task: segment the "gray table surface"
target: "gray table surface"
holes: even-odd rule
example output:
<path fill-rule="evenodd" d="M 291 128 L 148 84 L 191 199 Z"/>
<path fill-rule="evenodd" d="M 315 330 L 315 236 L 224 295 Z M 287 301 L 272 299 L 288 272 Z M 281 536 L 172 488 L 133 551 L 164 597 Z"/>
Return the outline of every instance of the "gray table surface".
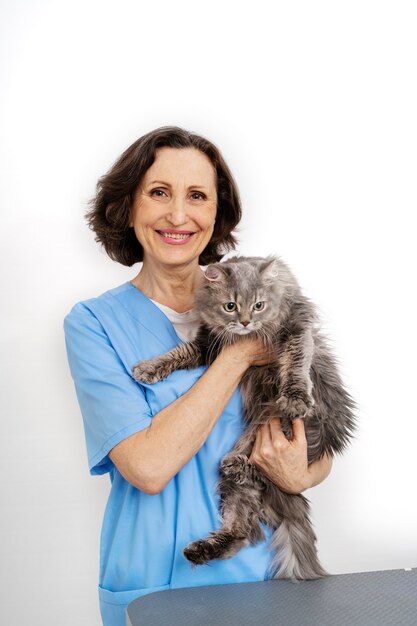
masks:
<path fill-rule="evenodd" d="M 284 580 L 210 586 L 161 591 L 142 596 L 128 605 L 127 612 L 127 626 L 219 626 L 224 623 L 228 626 L 268 625 L 281 626 L 417 626 L 417 568 L 410 570 L 392 570 L 330 576 L 319 580 L 298 582 Z"/>

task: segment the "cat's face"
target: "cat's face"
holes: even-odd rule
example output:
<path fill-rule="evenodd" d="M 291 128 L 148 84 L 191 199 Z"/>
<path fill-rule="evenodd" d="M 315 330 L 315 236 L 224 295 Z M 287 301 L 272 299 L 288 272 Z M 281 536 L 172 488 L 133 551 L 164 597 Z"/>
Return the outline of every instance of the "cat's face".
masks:
<path fill-rule="evenodd" d="M 288 270 L 276 259 L 261 259 L 257 257 L 236 257 L 226 262 L 212 265 L 208 267 L 205 274 L 208 282 L 197 295 L 196 304 L 204 323 L 217 335 L 222 335 L 226 339 L 255 333 L 261 336 L 265 336 L 276 327 L 283 295 L 288 288 Z"/>

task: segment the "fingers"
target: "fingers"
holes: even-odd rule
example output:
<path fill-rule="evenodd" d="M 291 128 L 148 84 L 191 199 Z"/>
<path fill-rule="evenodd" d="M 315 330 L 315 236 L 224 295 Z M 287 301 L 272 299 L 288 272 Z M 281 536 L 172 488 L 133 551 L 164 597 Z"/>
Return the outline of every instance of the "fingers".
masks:
<path fill-rule="evenodd" d="M 288 439 L 282 429 L 282 423 L 280 417 L 273 417 L 266 423 L 258 427 L 252 452 L 249 461 L 255 465 L 260 471 L 283 491 L 294 494 L 300 493 L 311 484 L 308 473 L 307 445 L 303 420 L 299 418 L 292 422 L 292 437 Z"/>
<path fill-rule="evenodd" d="M 282 429 L 282 423 L 280 417 L 272 417 L 268 422 L 259 426 L 257 430 L 254 445 L 249 459 L 251 462 L 255 459 L 268 458 L 269 455 L 279 450 L 283 451 L 289 447 L 296 445 L 306 446 L 306 440 L 304 420 L 300 417 L 292 421 L 292 438 L 288 440 Z"/>
<path fill-rule="evenodd" d="M 304 420 L 301 418 L 297 418 L 292 421 L 293 440 L 297 441 L 298 442 L 302 442 L 306 441 L 305 427 Z"/>
<path fill-rule="evenodd" d="M 288 439 L 286 437 L 282 429 L 282 423 L 280 417 L 275 417 L 270 419 L 268 423 L 271 440 L 276 442 L 278 444 L 288 443 Z M 291 441 L 294 443 L 306 444 L 305 424 L 303 418 L 297 418 L 292 421 L 292 434 Z"/>
<path fill-rule="evenodd" d="M 265 444 L 266 437 L 267 433 L 267 424 L 263 424 L 258 428 L 257 433 L 256 440 L 257 448 L 258 452 Z"/>
<path fill-rule="evenodd" d="M 275 429 L 274 431 L 274 435 L 272 435 L 269 421 L 259 426 L 256 433 L 256 436 L 252 451 L 250 456 L 249 461 L 259 465 L 263 460 L 268 458 L 274 454 L 274 437 L 276 442 Z M 283 433 L 279 430 L 279 434 L 283 437 Z M 275 424 L 274 429 L 277 428 Z"/>
<path fill-rule="evenodd" d="M 268 423 L 269 430 L 272 441 L 287 441 L 282 429 L 282 425 L 280 417 L 272 417 Z"/>
<path fill-rule="evenodd" d="M 250 463 L 254 463 L 260 456 L 260 451 L 265 439 L 265 426 L 268 426 L 264 424 L 259 427 L 256 432 L 256 435 L 252 450 L 249 459 L 248 459 Z"/>

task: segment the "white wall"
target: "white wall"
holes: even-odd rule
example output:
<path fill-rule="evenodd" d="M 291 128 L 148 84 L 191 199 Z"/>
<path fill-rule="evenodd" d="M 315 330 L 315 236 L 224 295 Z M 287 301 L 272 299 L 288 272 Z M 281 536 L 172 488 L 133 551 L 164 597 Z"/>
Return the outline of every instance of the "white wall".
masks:
<path fill-rule="evenodd" d="M 415 228 L 411 217 L 416 208 L 416 4 L 403 1 L 227 2 L 95 0 L 16 0 L 1 3 L 0 35 L 1 57 L 1 305 L 2 407 L 0 447 L 1 624 L 99 626 L 96 592 L 100 524 L 108 490 L 108 479 L 88 476 L 81 419 L 65 358 L 62 318 L 76 301 L 95 295 L 134 276 L 137 268 L 118 267 L 102 253 L 82 220 L 87 201 L 93 194 L 96 180 L 133 140 L 159 125 L 176 124 L 208 136 L 221 148 L 240 185 L 245 214 L 240 234 L 242 254 L 278 253 L 290 264 L 309 296 L 317 302 L 341 363 L 345 381 L 360 406 L 360 431 L 348 454 L 336 461 L 330 478 L 310 493 L 322 561 L 332 573 L 417 566 L 417 512 L 415 492 L 416 409 L 414 405 L 416 332 L 415 309 Z"/>

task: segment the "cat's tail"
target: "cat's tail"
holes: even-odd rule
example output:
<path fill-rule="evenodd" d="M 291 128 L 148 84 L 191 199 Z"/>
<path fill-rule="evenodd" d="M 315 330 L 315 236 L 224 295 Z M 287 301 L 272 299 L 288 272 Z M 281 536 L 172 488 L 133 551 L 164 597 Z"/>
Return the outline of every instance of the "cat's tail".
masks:
<path fill-rule="evenodd" d="M 284 578 L 304 580 L 316 579 L 327 575 L 327 573 L 319 562 L 316 547 L 316 537 L 308 515 L 308 501 L 301 496 L 288 496 L 292 498 L 301 499 L 297 504 L 304 505 L 306 514 L 302 519 L 297 515 L 297 519 L 283 518 L 273 534 L 271 541 L 271 547 L 275 552 L 270 567 L 269 574 L 271 578 Z"/>

